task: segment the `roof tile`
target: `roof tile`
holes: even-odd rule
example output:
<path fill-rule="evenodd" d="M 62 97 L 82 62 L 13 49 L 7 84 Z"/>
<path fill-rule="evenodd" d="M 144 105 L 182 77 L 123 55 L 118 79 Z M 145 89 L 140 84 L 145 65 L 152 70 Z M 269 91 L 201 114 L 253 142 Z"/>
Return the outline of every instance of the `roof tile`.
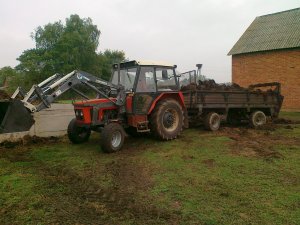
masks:
<path fill-rule="evenodd" d="M 300 47 L 300 8 L 295 8 L 295 9 L 262 16 L 256 18 L 251 24 L 229 52 L 228 55 L 233 55 L 237 54 L 254 52 L 272 50 L 291 48 L 295 48 Z"/>

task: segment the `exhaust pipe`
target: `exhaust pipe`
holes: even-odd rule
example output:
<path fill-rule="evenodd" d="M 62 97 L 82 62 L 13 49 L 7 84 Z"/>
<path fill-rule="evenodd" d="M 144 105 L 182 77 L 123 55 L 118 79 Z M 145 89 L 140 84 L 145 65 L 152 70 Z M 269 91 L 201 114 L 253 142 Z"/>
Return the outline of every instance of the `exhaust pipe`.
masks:
<path fill-rule="evenodd" d="M 8 100 L 1 100 L 0 103 L 0 133 L 6 133 L 19 132 L 26 131 L 30 130 L 30 129 L 34 123 L 34 120 L 32 115 L 29 110 L 25 107 L 22 101 L 17 99 L 12 99 Z"/>

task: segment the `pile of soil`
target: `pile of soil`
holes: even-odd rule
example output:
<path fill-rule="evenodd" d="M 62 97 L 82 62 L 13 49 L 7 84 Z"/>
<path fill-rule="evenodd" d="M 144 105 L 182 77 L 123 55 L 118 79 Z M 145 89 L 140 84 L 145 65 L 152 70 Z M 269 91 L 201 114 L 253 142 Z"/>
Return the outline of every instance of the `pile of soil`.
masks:
<path fill-rule="evenodd" d="M 10 95 L 7 94 L 4 90 L 0 90 L 0 99 L 10 99 Z"/>
<path fill-rule="evenodd" d="M 198 83 L 199 84 L 193 83 L 191 83 L 187 85 L 181 87 L 182 92 L 183 91 L 192 90 L 208 90 L 213 91 L 211 90 L 222 91 L 250 91 L 250 89 L 242 87 L 235 83 L 216 83 L 215 80 L 211 79 L 208 79 L 203 81 L 199 80 Z M 251 91 L 254 92 L 262 92 L 262 90 L 260 89 L 251 89 Z M 271 89 L 266 90 L 266 91 L 270 92 L 274 91 Z"/>
<path fill-rule="evenodd" d="M 216 83 L 215 80 L 211 79 L 208 79 L 203 81 L 199 80 L 198 83 L 199 84 L 193 83 L 189 84 L 185 86 L 182 86 L 181 90 L 183 91 L 188 90 L 213 90 L 232 91 L 240 91 L 247 90 L 247 89 L 242 87 L 235 83 Z"/>
<path fill-rule="evenodd" d="M 42 137 L 25 135 L 22 139 L 15 141 L 11 141 L 7 140 L 0 143 L 0 149 L 3 148 L 9 149 L 13 148 L 17 148 L 19 146 L 23 146 L 21 147 L 28 146 L 38 144 L 47 144 L 56 143 L 59 141 L 61 141 L 61 138 L 52 136 L 50 137 Z"/>
<path fill-rule="evenodd" d="M 242 90 L 246 90 L 246 88 L 244 88 L 235 83 L 221 83 L 219 84 L 214 81 L 216 80 L 210 79 L 203 81 L 199 80 L 198 83 L 197 88 L 200 89 L 218 90 L 229 90 L 233 91 L 235 90 L 237 91 Z"/>

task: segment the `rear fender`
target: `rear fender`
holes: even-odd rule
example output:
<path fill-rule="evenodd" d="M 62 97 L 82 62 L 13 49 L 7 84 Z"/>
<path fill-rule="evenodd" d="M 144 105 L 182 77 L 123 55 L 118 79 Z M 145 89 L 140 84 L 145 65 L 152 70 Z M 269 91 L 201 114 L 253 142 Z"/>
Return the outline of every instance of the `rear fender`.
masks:
<path fill-rule="evenodd" d="M 167 98 L 171 98 L 174 99 L 180 104 L 184 111 L 186 111 L 186 108 L 184 102 L 184 98 L 182 92 L 173 92 L 169 93 L 161 93 L 153 102 L 150 108 L 149 107 L 148 115 L 150 115 L 153 110 L 158 102 L 159 101 Z"/>

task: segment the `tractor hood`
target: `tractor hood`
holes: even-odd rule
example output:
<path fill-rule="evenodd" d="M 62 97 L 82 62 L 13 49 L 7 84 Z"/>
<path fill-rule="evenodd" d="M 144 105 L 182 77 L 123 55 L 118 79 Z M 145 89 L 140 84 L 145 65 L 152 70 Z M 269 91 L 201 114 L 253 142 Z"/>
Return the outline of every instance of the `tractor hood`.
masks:
<path fill-rule="evenodd" d="M 79 101 L 73 103 L 74 107 L 91 107 L 97 105 L 105 105 L 105 107 L 110 106 L 114 106 L 116 105 L 112 102 L 116 102 L 116 98 L 110 98 L 110 100 L 108 99 L 103 98 L 99 99 L 95 99 Z"/>

